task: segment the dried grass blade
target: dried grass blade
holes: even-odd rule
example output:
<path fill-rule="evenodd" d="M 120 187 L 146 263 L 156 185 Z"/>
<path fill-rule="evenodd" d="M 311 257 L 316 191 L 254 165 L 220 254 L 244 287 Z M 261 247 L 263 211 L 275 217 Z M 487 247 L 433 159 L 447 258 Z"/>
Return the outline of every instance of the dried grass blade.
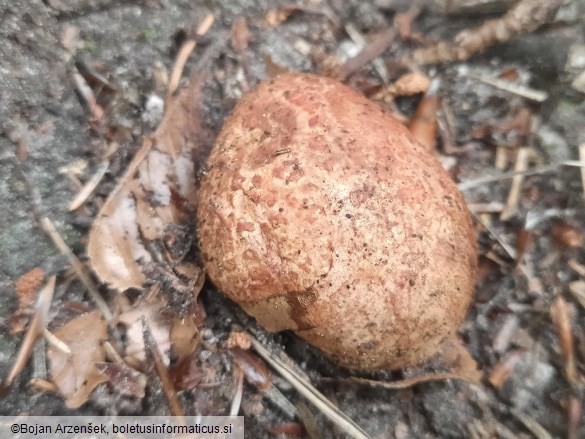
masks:
<path fill-rule="evenodd" d="M 389 28 L 374 37 L 370 43 L 366 45 L 360 53 L 354 57 L 346 61 L 338 70 L 337 75 L 339 79 L 344 80 L 361 68 L 377 58 L 384 53 L 387 48 L 392 44 L 397 34 L 396 28 Z"/>
<path fill-rule="evenodd" d="M 550 95 L 546 92 L 511 83 L 506 80 L 491 77 L 483 75 L 470 75 L 470 77 L 474 79 L 502 90 L 539 103 L 546 101 Z"/>
<path fill-rule="evenodd" d="M 552 435 L 540 424 L 535 420 L 531 417 L 526 415 L 518 410 L 512 410 L 511 413 L 538 439 L 553 439 Z"/>
<path fill-rule="evenodd" d="M 523 180 L 524 180 L 524 176 L 520 173 L 526 171 L 528 159 L 529 149 L 528 147 L 523 147 L 518 150 L 516 160 L 514 171 L 517 173 L 513 178 L 511 187 L 508 196 L 505 209 L 500 215 L 500 219 L 503 221 L 508 219 L 517 212 Z"/>
<path fill-rule="evenodd" d="M 581 168 L 581 182 L 583 185 L 583 198 L 585 198 L 585 143 L 582 143 L 579 147 L 579 161 L 582 163 Z"/>
<path fill-rule="evenodd" d="M 237 416 L 240 409 L 243 392 L 243 385 L 244 373 L 240 367 L 236 367 L 234 370 L 235 380 L 235 390 L 234 395 L 231 402 L 229 416 Z"/>
<path fill-rule="evenodd" d="M 519 172 L 515 171 L 507 173 L 504 173 L 498 176 L 483 177 L 463 182 L 458 185 L 459 190 L 463 191 L 489 183 L 497 182 L 513 178 L 520 175 L 526 176 L 542 174 L 554 171 L 561 167 L 567 166 L 568 167 L 585 167 L 585 161 L 570 160 Z"/>
<path fill-rule="evenodd" d="M 473 383 L 477 383 L 476 379 L 458 373 L 446 372 L 442 372 L 438 373 L 435 373 L 423 375 L 392 382 L 372 380 L 364 378 L 353 377 L 349 380 L 356 383 L 368 385 L 371 387 L 375 387 L 389 389 L 405 389 L 424 383 L 451 380 L 460 380 Z"/>
<path fill-rule="evenodd" d="M 291 368 L 279 357 L 278 353 L 271 352 L 262 345 L 259 341 L 252 337 L 251 340 L 253 347 L 260 356 L 266 361 L 284 378 L 302 395 L 306 398 L 321 411 L 324 415 L 338 426 L 347 435 L 355 439 L 371 439 L 371 437 L 360 427 L 335 406 L 323 395 L 299 374 Z"/>
<path fill-rule="evenodd" d="M 181 47 L 177 55 L 169 81 L 166 99 L 166 103 L 168 104 L 171 97 L 176 91 L 179 85 L 183 72 L 186 63 L 197 44 L 196 40 L 192 39 L 188 39 Z M 202 36 L 206 34 L 213 24 L 215 19 L 214 14 L 208 14 L 199 25 L 196 32 L 198 36 Z"/>
<path fill-rule="evenodd" d="M 49 218 L 45 217 L 40 220 L 43 231 L 47 234 L 54 244 L 67 258 L 79 279 L 86 288 L 89 294 L 106 320 L 111 323 L 113 317 L 112 313 L 93 282 L 86 272 L 82 264 L 77 257 L 67 245 Z"/>
<path fill-rule="evenodd" d="M 82 188 L 71 202 L 68 208 L 70 212 L 78 209 L 93 192 L 99 183 L 106 173 L 109 166 L 109 161 L 103 161 L 99 166 L 95 173 L 87 182 Z"/>
<path fill-rule="evenodd" d="M 168 86 L 166 101 L 167 105 L 172 96 L 178 88 L 183 72 L 186 63 L 191 54 L 195 48 L 197 44 L 194 39 L 189 39 L 185 41 L 179 50 L 171 74 Z"/>
<path fill-rule="evenodd" d="M 169 404 L 170 411 L 173 416 L 183 417 L 184 414 L 175 389 L 166 367 L 164 363 L 163 358 L 155 339 L 148 324 L 143 317 L 143 333 L 145 349 L 148 357 L 152 359 L 155 369 L 160 380 L 163 392 Z"/>

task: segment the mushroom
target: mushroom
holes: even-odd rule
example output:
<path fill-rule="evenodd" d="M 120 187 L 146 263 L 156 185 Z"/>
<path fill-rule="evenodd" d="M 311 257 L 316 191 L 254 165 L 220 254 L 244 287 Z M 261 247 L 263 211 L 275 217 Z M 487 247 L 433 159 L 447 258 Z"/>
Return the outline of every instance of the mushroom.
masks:
<path fill-rule="evenodd" d="M 364 371 L 379 368 L 397 369 L 414 365 L 433 355 L 464 319 L 472 296 L 477 259 L 474 227 L 462 195 L 434 156 L 415 141 L 406 128 L 372 101 L 333 79 L 305 73 L 288 73 L 260 84 L 239 101 L 218 137 L 201 182 L 197 218 L 202 259 L 209 276 L 215 285 L 270 331 L 292 330 L 300 337 L 335 358 L 343 366 Z"/>

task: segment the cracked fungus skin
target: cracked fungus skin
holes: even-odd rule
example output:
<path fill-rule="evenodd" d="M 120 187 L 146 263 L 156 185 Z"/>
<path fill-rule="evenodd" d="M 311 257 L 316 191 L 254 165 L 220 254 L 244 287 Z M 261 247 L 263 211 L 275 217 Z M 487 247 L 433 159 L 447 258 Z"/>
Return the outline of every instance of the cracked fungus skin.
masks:
<path fill-rule="evenodd" d="M 211 281 L 270 331 L 293 330 L 302 338 L 334 357 L 340 364 L 353 369 L 398 369 L 419 363 L 436 352 L 441 342 L 455 331 L 464 318 L 471 298 L 476 260 L 475 236 L 470 216 L 460 192 L 436 159 L 414 140 L 404 126 L 371 101 L 334 80 L 311 74 L 287 74 L 263 83 L 242 99 L 226 122 L 209 157 L 208 168 L 202 180 L 198 213 L 199 235 L 204 263 Z"/>

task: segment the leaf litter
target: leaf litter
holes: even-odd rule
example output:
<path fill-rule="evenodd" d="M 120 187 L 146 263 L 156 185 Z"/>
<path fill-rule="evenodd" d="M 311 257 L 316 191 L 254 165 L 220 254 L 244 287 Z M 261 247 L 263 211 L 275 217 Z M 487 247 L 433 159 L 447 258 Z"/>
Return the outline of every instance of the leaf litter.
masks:
<path fill-rule="evenodd" d="M 107 323 L 96 310 L 71 320 L 53 334 L 70 348 L 71 353 L 67 354 L 53 347 L 49 347 L 47 352 L 50 366 L 51 379 L 65 400 L 67 407 L 72 408 L 78 408 L 87 401 L 91 393 L 97 385 L 108 380 L 108 376 L 100 372 L 96 364 L 105 362 L 106 356 L 103 344 L 107 337 Z"/>

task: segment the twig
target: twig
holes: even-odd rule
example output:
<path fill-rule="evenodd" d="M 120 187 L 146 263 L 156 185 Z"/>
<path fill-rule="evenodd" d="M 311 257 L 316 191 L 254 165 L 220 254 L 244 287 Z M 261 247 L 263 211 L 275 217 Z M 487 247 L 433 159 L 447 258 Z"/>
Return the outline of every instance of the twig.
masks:
<path fill-rule="evenodd" d="M 230 348 L 231 353 L 236 365 L 242 370 L 247 381 L 261 391 L 263 395 L 281 409 L 284 414 L 293 420 L 297 415 L 295 406 L 273 385 L 268 367 L 264 361 L 256 355 L 249 351 L 238 347 Z M 251 343 L 248 333 L 246 334 L 248 343 Z"/>
<path fill-rule="evenodd" d="M 108 359 L 112 362 L 118 364 L 125 364 L 124 360 L 111 343 L 110 341 L 105 341 L 103 345 L 105 351 Z"/>
<path fill-rule="evenodd" d="M 174 94 L 178 87 L 182 76 L 185 65 L 192 52 L 195 48 L 197 44 L 196 39 L 189 39 L 183 43 L 178 53 L 173 67 L 168 85 L 166 100 L 167 105 L 171 97 Z M 206 34 L 213 24 L 215 19 L 214 14 L 208 14 L 198 27 L 196 32 L 197 36 L 202 36 Z"/>
<path fill-rule="evenodd" d="M 344 27 L 347 33 L 353 41 L 355 43 L 363 49 L 367 44 L 366 40 L 362 34 L 353 24 L 349 23 Z M 375 68 L 383 83 L 386 84 L 389 82 L 389 74 L 387 69 L 383 61 L 380 57 L 378 57 L 374 59 L 373 58 L 372 62 Z"/>
<path fill-rule="evenodd" d="M 207 15 L 201 22 L 197 28 L 196 33 L 198 36 L 202 36 L 206 34 L 210 29 L 215 21 L 215 17 L 212 13 L 208 13 Z"/>
<path fill-rule="evenodd" d="M 431 64 L 449 61 L 464 61 L 474 54 L 482 51 L 495 44 L 508 41 L 517 36 L 534 31 L 552 19 L 564 0 L 521 0 L 503 16 L 497 19 L 487 21 L 477 28 L 462 31 L 457 34 L 453 42 L 441 41 L 430 47 L 418 49 L 412 54 L 412 59 L 419 64 Z"/>
<path fill-rule="evenodd" d="M 40 221 L 41 226 L 43 230 L 48 236 L 59 250 L 65 255 L 76 274 L 79 279 L 86 288 L 90 296 L 106 320 L 111 324 L 113 316 L 107 304 L 100 294 L 97 288 L 91 279 L 86 273 L 83 265 L 65 242 L 50 219 L 44 216 Z"/>
<path fill-rule="evenodd" d="M 46 342 L 44 338 L 38 337 L 34 346 L 32 356 L 32 363 L 33 367 L 32 378 L 47 378 L 47 355 Z"/>
<path fill-rule="evenodd" d="M 243 387 L 244 373 L 240 367 L 234 367 L 235 383 L 235 390 L 233 398 L 231 403 L 230 408 L 229 416 L 237 416 L 238 412 L 239 412 L 243 393 Z"/>
<path fill-rule="evenodd" d="M 574 259 L 569 259 L 568 263 L 567 263 L 569 267 L 577 273 L 583 278 L 585 278 L 585 265 L 580 264 L 579 262 Z"/>
<path fill-rule="evenodd" d="M 502 90 L 539 103 L 546 101 L 550 95 L 546 92 L 515 84 L 508 81 L 497 78 L 493 78 L 485 75 L 478 75 L 470 74 L 469 77 Z"/>
<path fill-rule="evenodd" d="M 299 374 L 291 368 L 279 357 L 278 353 L 273 353 L 269 351 L 258 341 L 255 338 L 251 337 L 252 346 L 261 357 L 266 361 L 302 395 L 310 401 L 314 405 L 329 419 L 342 429 L 344 433 L 355 439 L 372 439 L 369 435 L 335 406 Z"/>
<path fill-rule="evenodd" d="M 401 380 L 391 382 L 374 380 L 357 377 L 351 377 L 349 381 L 370 386 L 371 387 L 390 389 L 404 389 L 412 387 L 419 384 L 431 382 L 450 380 L 460 380 L 475 383 L 476 381 L 470 378 L 460 374 L 448 372 L 441 372 L 437 373 L 429 374 L 421 376 L 417 376 Z"/>
<path fill-rule="evenodd" d="M 471 211 L 471 213 L 479 224 L 487 230 L 496 240 L 511 260 L 516 260 L 516 251 L 513 247 L 503 240 L 495 230 L 488 224 L 482 220 L 481 216 L 477 215 L 475 212 Z"/>
<path fill-rule="evenodd" d="M 7 388 L 11 386 L 14 380 L 21 372 L 29 358 L 36 341 L 42 332 L 46 324 L 47 317 L 54 291 L 56 282 L 56 276 L 52 276 L 47 283 L 39 293 L 35 313 L 20 347 L 16 359 L 10 372 L 1 387 Z"/>
<path fill-rule="evenodd" d="M 512 410 L 511 414 L 515 417 L 535 436 L 539 439 L 554 439 L 550 434 L 544 427 L 531 417 L 526 415 L 518 410 Z"/>
<path fill-rule="evenodd" d="M 522 174 L 518 174 L 513 177 L 512 183 L 505 207 L 500 216 L 500 220 L 504 221 L 508 219 L 517 211 L 520 194 L 524 177 Z M 528 158 L 529 148 L 527 147 L 523 147 L 518 150 L 516 160 L 514 171 L 518 173 L 526 171 Z"/>
<path fill-rule="evenodd" d="M 370 44 L 366 45 L 360 53 L 354 57 L 347 60 L 344 64 L 339 67 L 337 74 L 339 79 L 344 80 L 368 63 L 382 55 L 395 39 L 397 32 L 394 28 L 389 28 L 375 36 Z"/>
<path fill-rule="evenodd" d="M 583 198 L 585 198 L 585 143 L 579 145 L 579 159 L 582 164 L 581 169 L 582 188 L 583 192 Z"/>
<path fill-rule="evenodd" d="M 177 55 L 171 74 L 168 86 L 166 101 L 167 105 L 173 94 L 174 94 L 178 87 L 183 73 L 184 67 L 193 50 L 196 48 L 197 42 L 193 39 L 187 39 L 182 45 Z"/>
<path fill-rule="evenodd" d="M 503 170 L 506 168 L 508 161 L 508 148 L 502 145 L 497 145 L 496 150 L 494 163 L 494 167 L 499 170 Z"/>
<path fill-rule="evenodd" d="M 557 170 L 560 167 L 568 166 L 569 167 L 585 167 L 585 161 L 569 160 L 520 172 L 513 171 L 515 172 L 504 173 L 497 176 L 483 177 L 463 182 L 458 185 L 459 190 L 463 191 L 489 183 L 497 182 L 509 179 L 513 179 L 514 177 L 519 175 L 526 176 L 542 174 Z"/>
<path fill-rule="evenodd" d="M 92 114 L 96 119 L 101 120 L 104 115 L 104 111 L 102 107 L 97 103 L 94 93 L 80 73 L 74 71 L 73 78 L 76 88 L 81 96 L 82 96 Z"/>
<path fill-rule="evenodd" d="M 161 382 L 162 389 L 169 404 L 170 411 L 173 416 L 183 417 L 184 414 L 175 389 L 166 367 L 164 363 L 163 358 L 156 341 L 147 322 L 143 317 L 142 323 L 143 327 L 144 346 L 148 357 L 153 361 L 156 372 Z"/>
<path fill-rule="evenodd" d="M 264 396 L 278 407 L 288 418 L 293 419 L 297 416 L 297 411 L 295 406 L 282 394 L 278 388 L 277 389 L 272 383 L 270 386 L 262 390 Z"/>
<path fill-rule="evenodd" d="M 70 212 L 75 210 L 80 207 L 91 194 L 95 189 L 101 180 L 104 176 L 109 166 L 109 162 L 104 160 L 99 166 L 96 172 L 87 182 L 81 189 L 75 197 L 71 202 L 68 209 Z"/>
<path fill-rule="evenodd" d="M 468 208 L 477 214 L 486 213 L 500 213 L 504 210 L 504 206 L 501 202 L 493 201 L 488 203 L 468 203 Z"/>

